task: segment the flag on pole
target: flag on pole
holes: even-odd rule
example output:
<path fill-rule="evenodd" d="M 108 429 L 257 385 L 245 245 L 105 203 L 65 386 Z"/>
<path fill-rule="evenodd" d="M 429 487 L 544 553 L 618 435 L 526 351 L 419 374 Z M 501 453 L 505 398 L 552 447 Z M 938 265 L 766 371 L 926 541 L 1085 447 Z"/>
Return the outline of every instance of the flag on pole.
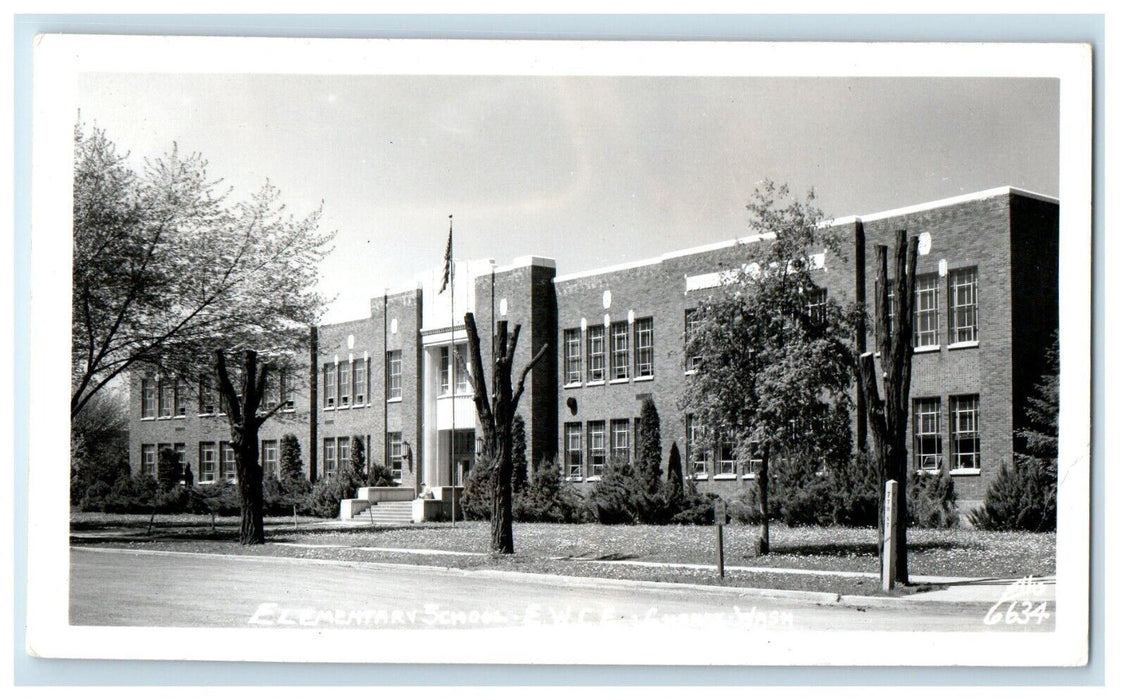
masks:
<path fill-rule="evenodd" d="M 449 234 L 444 259 L 444 268 L 441 287 L 437 293 L 442 294 L 452 281 L 452 269 L 453 265 L 452 256 L 452 215 L 450 215 L 450 223 Z"/>

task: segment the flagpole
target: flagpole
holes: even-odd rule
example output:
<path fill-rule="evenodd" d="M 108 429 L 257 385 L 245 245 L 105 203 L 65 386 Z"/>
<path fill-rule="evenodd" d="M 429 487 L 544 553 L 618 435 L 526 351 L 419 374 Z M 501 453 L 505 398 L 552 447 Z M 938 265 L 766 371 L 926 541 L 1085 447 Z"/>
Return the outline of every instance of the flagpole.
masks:
<path fill-rule="evenodd" d="M 450 297 L 450 336 L 451 342 L 449 355 L 450 359 L 450 389 L 451 423 L 449 453 L 450 457 L 449 461 L 451 482 L 451 525 L 456 526 L 456 486 L 454 458 L 455 453 L 454 446 L 456 431 L 456 370 L 457 364 L 454 334 L 455 302 L 454 271 L 455 267 L 453 251 L 453 215 L 449 214 L 449 258 L 450 270 L 449 275 Z"/>

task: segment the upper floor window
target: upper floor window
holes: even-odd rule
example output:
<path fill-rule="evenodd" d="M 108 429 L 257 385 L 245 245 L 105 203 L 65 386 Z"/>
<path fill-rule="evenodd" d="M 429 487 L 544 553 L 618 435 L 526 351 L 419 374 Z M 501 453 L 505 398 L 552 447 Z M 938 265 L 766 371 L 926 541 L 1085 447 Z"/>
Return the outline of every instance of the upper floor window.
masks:
<path fill-rule="evenodd" d="M 616 380 L 629 378 L 630 357 L 629 348 L 629 328 L 627 322 L 618 322 L 611 325 L 611 370 L 610 379 Z"/>
<path fill-rule="evenodd" d="M 402 352 L 398 350 L 387 352 L 387 359 L 386 363 L 387 373 L 387 393 L 388 399 L 398 399 L 402 398 Z"/>
<path fill-rule="evenodd" d="M 175 390 L 176 386 L 174 381 L 168 379 L 164 379 L 160 381 L 159 404 L 159 416 L 162 418 L 167 418 L 172 416 L 174 412 L 175 400 Z"/>
<path fill-rule="evenodd" d="M 605 344 L 605 327 L 601 325 L 593 325 L 588 327 L 587 334 L 587 352 L 588 382 L 597 382 L 605 380 L 606 349 Z"/>
<path fill-rule="evenodd" d="M 368 395 L 367 386 L 367 360 L 359 360 L 353 362 L 352 371 L 352 394 L 356 405 L 363 405 Z"/>
<path fill-rule="evenodd" d="M 937 470 L 942 467 L 943 457 L 942 435 L 940 429 L 940 398 L 936 397 L 914 399 L 914 417 L 913 424 L 915 455 L 915 469 L 920 470 Z"/>
<path fill-rule="evenodd" d="M 931 273 L 917 276 L 916 287 L 914 318 L 914 347 L 924 347 L 937 346 L 939 342 L 939 275 Z"/>
<path fill-rule="evenodd" d="M 453 359 L 454 364 L 455 390 L 457 394 L 465 394 L 470 392 L 470 384 L 467 366 L 468 354 L 468 348 L 467 344 L 456 344 Z"/>
<path fill-rule="evenodd" d="M 337 366 L 337 382 L 339 401 L 340 407 L 345 407 L 350 404 L 351 372 L 351 362 L 340 362 Z"/>
<path fill-rule="evenodd" d="M 644 318 L 636 320 L 634 329 L 635 365 L 635 377 L 653 377 L 653 318 Z"/>
<path fill-rule="evenodd" d="M 950 271 L 948 277 L 950 343 L 974 342 L 978 340 L 978 271 L 976 267 L 969 267 Z"/>
<path fill-rule="evenodd" d="M 336 370 L 333 364 L 327 362 L 323 368 L 323 390 L 324 392 L 323 405 L 328 408 L 335 407 L 337 394 L 336 383 Z"/>
<path fill-rule="evenodd" d="M 828 303 L 828 290 L 820 287 L 815 287 L 805 292 L 805 301 L 806 313 L 813 324 L 822 324 L 825 322 Z"/>
<path fill-rule="evenodd" d="M 281 373 L 280 379 L 281 393 L 281 400 L 283 403 L 283 410 L 292 410 L 295 406 L 294 399 L 296 387 L 296 376 L 294 371 L 286 371 Z"/>
<path fill-rule="evenodd" d="M 702 361 L 702 355 L 695 353 L 689 354 L 689 348 L 692 344 L 693 338 L 700 325 L 699 319 L 695 309 L 690 309 L 685 311 L 685 367 L 687 371 L 694 371 L 698 369 Z"/>
<path fill-rule="evenodd" d="M 564 370 L 565 384 L 578 384 L 582 382 L 582 342 L 581 329 L 575 328 L 564 330 Z"/>
<path fill-rule="evenodd" d="M 141 383 L 141 393 L 142 397 L 141 418 L 153 418 L 156 416 L 157 392 L 156 381 L 151 378 L 142 378 Z"/>
<path fill-rule="evenodd" d="M 213 378 L 205 377 L 199 381 L 199 414 L 213 414 L 217 412 L 217 393 Z"/>
<path fill-rule="evenodd" d="M 440 395 L 449 395 L 451 392 L 451 369 L 452 363 L 451 358 L 450 347 L 446 346 L 440 348 Z"/>
<path fill-rule="evenodd" d="M 175 407 L 175 416 L 186 416 L 187 410 L 187 403 L 189 391 L 187 382 L 183 380 L 177 380 L 175 386 L 175 397 L 174 401 Z"/>

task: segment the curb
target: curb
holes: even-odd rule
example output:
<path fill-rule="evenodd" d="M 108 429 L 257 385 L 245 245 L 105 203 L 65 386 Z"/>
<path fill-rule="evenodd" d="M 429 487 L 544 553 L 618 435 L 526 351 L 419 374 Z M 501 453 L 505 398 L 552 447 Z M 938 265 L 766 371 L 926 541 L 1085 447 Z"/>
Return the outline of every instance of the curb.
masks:
<path fill-rule="evenodd" d="M 436 571 L 471 578 L 525 581 L 540 581 L 546 584 L 567 588 L 573 587 L 625 590 L 649 589 L 654 590 L 686 590 L 715 595 L 753 596 L 760 598 L 804 602 L 821 605 L 880 608 L 971 605 L 975 601 L 951 601 L 913 600 L 908 597 L 903 598 L 849 595 L 825 592 L 683 583 L 613 579 L 595 577 L 485 569 L 465 569 L 425 564 L 410 564 L 394 562 L 370 562 L 268 555 L 230 554 L 141 549 L 118 547 L 73 546 L 69 548 L 89 551 L 206 558 L 242 558 L 252 561 L 275 562 L 284 561 L 315 565 L 333 565 L 365 569 L 399 570 L 403 569 Z"/>

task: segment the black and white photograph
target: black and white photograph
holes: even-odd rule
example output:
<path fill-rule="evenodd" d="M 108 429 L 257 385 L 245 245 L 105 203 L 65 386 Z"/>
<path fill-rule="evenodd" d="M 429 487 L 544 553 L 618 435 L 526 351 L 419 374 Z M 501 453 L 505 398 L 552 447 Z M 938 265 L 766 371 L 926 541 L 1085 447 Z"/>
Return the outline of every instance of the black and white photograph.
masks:
<path fill-rule="evenodd" d="M 1086 45 L 809 44 L 370 40 L 44 35 L 36 49 L 33 250 L 32 298 L 28 649 L 45 657 L 423 663 L 1008 666 L 1078 666 L 1088 661 L 1091 293 L 1091 51 Z"/>

